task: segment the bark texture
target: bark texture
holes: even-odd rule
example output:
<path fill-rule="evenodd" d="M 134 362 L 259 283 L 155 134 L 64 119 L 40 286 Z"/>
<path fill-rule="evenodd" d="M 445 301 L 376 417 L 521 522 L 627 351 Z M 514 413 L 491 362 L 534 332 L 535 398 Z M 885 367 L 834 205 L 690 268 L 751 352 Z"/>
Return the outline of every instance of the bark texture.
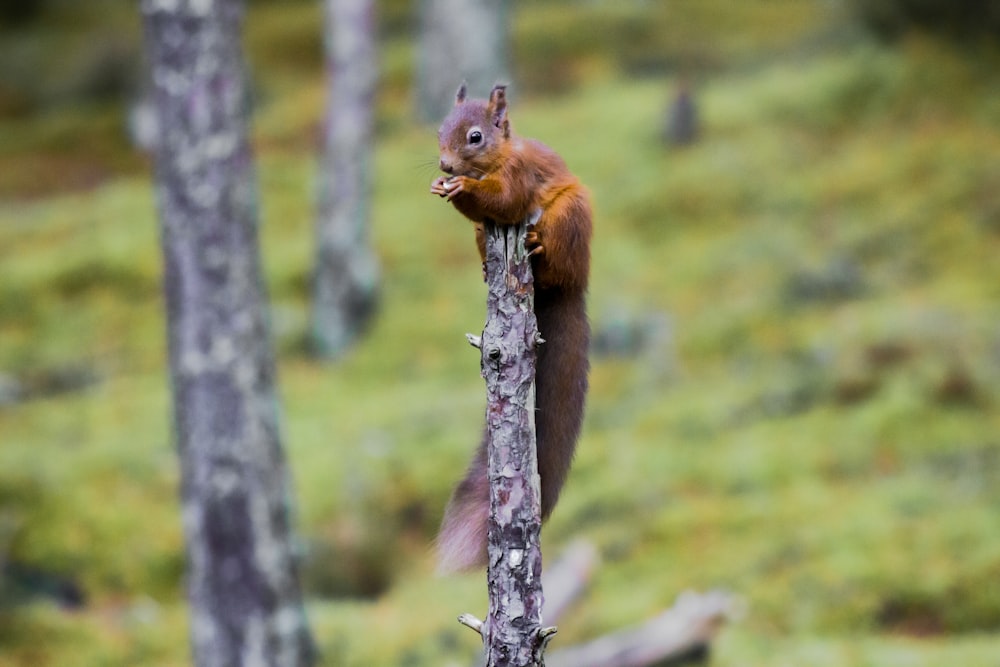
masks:
<path fill-rule="evenodd" d="M 313 281 L 312 344 L 314 351 L 321 357 L 334 358 L 341 355 L 365 329 L 375 312 L 378 294 L 378 264 L 370 244 L 369 233 L 374 101 L 378 77 L 374 0 L 324 0 L 327 89 L 328 94 L 316 224 L 317 253 Z"/>
<path fill-rule="evenodd" d="M 425 122 L 436 122 L 447 114 L 454 102 L 455 92 L 464 79 L 468 84 L 472 94 L 486 94 L 495 83 L 508 81 L 509 75 L 509 43 L 508 0 L 420 0 L 421 24 L 418 69 L 418 115 Z"/>
<path fill-rule="evenodd" d="M 533 310 L 533 283 L 529 258 L 524 247 L 525 225 L 501 227 L 487 224 L 487 249 L 488 315 L 481 342 L 483 375 L 487 386 L 488 473 L 491 489 L 488 528 L 488 571 L 489 613 L 483 629 L 488 667 L 516 667 L 540 665 L 545 642 L 541 624 L 543 596 L 541 582 L 542 561 L 540 546 L 541 510 L 534 423 L 535 395 L 534 386 L 536 347 L 540 339 Z"/>
<path fill-rule="evenodd" d="M 181 464 L 183 521 L 186 539 L 190 629 L 194 661 L 200 667 L 248 665 L 302 666 L 312 663 L 312 646 L 301 599 L 290 518 L 290 485 L 279 436 L 274 364 L 258 258 L 256 184 L 248 138 L 247 89 L 240 43 L 243 9 L 240 0 L 143 0 L 141 5 L 161 136 L 156 151 L 156 180 L 164 264 L 164 280 L 176 438 Z"/>

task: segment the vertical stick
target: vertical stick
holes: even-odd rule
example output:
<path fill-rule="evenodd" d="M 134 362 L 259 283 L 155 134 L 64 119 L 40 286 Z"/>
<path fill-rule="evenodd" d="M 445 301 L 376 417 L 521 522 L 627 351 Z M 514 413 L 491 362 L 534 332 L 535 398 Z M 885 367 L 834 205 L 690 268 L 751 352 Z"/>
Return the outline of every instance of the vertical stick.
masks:
<path fill-rule="evenodd" d="M 520 667 L 540 665 L 544 646 L 554 630 L 541 628 L 542 603 L 540 533 L 540 480 L 538 476 L 534 418 L 536 345 L 541 342 L 533 309 L 533 281 L 529 258 L 523 243 L 528 222 L 515 226 L 486 225 L 487 245 L 486 268 L 488 286 L 487 319 L 482 338 L 482 371 L 487 387 L 488 466 L 491 491 L 491 504 L 488 528 L 488 568 L 489 614 L 482 630 L 486 651 L 486 665 Z"/>

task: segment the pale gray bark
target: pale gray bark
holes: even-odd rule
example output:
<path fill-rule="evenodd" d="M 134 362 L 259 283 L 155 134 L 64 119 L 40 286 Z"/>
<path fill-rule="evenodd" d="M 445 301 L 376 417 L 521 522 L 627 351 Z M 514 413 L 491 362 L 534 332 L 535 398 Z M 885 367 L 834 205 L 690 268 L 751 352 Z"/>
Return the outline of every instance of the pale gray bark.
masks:
<path fill-rule="evenodd" d="M 541 510 L 534 423 L 536 346 L 541 343 L 533 309 L 533 283 L 529 258 L 524 247 L 525 225 L 503 227 L 486 224 L 487 321 L 481 339 L 469 338 L 481 348 L 481 366 L 487 389 L 488 471 L 491 492 L 488 526 L 488 560 L 487 579 L 489 598 L 488 618 L 481 624 L 467 616 L 461 621 L 479 630 L 485 644 L 485 664 L 489 667 L 524 667 L 541 665 L 544 647 L 554 630 L 541 628 L 543 596 L 541 582 L 542 560 L 540 546 Z"/>
<path fill-rule="evenodd" d="M 483 95 L 497 83 L 509 81 L 509 9 L 507 0 L 420 0 L 421 24 L 418 69 L 418 115 L 424 122 L 433 122 L 445 116 L 454 102 L 455 92 L 463 81 L 467 81 L 471 95 Z"/>
<path fill-rule="evenodd" d="M 374 314 L 378 295 L 378 265 L 369 240 L 370 200 L 374 122 L 374 103 L 378 74 L 374 11 L 374 0 L 324 0 L 327 86 L 327 102 L 316 227 L 317 257 L 314 271 L 311 343 L 318 356 L 333 358 L 342 354 L 364 330 Z"/>
<path fill-rule="evenodd" d="M 243 7 L 239 0 L 143 0 L 141 5 L 161 136 L 156 149 L 156 181 L 164 265 L 164 280 L 176 438 L 181 464 L 183 522 L 186 540 L 190 631 L 194 660 L 199 667 L 234 667 L 238 665 L 302 666 L 312 663 L 312 647 L 299 588 L 289 507 L 290 484 L 279 436 L 274 363 L 258 254 L 256 184 L 248 138 L 247 89 L 240 43 Z"/>

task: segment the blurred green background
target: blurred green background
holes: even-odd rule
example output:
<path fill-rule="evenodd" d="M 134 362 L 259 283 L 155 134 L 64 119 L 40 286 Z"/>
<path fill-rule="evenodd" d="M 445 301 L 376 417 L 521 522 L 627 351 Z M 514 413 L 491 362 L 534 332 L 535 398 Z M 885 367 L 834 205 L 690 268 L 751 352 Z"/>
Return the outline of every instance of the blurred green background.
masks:
<path fill-rule="evenodd" d="M 641 621 L 668 605 L 685 588 L 725 587 L 743 597 L 747 614 L 721 634 L 710 664 L 730 666 L 992 666 L 1000 651 L 1000 60 L 997 3 L 918 0 L 666 0 L 516 1 L 511 12 L 515 130 L 553 145 L 594 193 L 596 217 L 590 313 L 596 336 L 589 410 L 573 475 L 543 539 L 549 561 L 577 535 L 595 542 L 604 560 L 585 599 L 561 623 L 556 648 Z M 188 664 L 177 465 L 171 443 L 157 226 L 148 159 L 130 146 L 126 132 L 128 104 L 141 93 L 141 34 L 134 2 L 0 1 L 0 527 L 0 666 Z M 382 87 L 379 97 L 373 236 L 384 273 L 381 312 L 371 333 L 343 362 L 322 366 L 304 354 L 322 88 L 319 2 L 250 2 L 245 40 L 253 75 L 264 258 L 278 355 L 285 445 L 293 469 L 309 616 L 326 665 L 469 665 L 479 642 L 453 619 L 461 612 L 482 613 L 487 602 L 482 574 L 436 579 L 430 547 L 444 504 L 478 440 L 484 399 L 477 359 L 461 335 L 483 326 L 484 294 L 470 226 L 427 191 L 436 160 L 435 128 L 416 124 L 412 103 L 417 2 L 381 1 Z M 669 101 L 685 80 L 699 109 L 700 139 L 680 149 L 661 142 Z"/>

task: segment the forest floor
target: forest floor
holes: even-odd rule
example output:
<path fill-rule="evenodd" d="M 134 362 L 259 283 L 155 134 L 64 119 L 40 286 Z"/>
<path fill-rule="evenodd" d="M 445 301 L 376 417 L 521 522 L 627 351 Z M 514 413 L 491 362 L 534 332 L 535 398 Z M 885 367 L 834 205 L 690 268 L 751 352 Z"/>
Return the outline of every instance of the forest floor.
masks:
<path fill-rule="evenodd" d="M 596 543 L 603 562 L 579 606 L 561 621 L 556 648 L 642 621 L 668 605 L 685 589 L 726 588 L 742 597 L 747 612 L 721 634 L 710 661 L 713 666 L 904 667 L 995 667 L 1000 647 L 1000 103 L 1000 54 L 914 36 L 888 48 L 825 15 L 822 3 L 742 3 L 718 22 L 719 3 L 594 4 L 569 12 L 550 1 L 516 11 L 515 131 L 549 142 L 592 190 L 596 209 L 590 313 L 596 339 L 585 429 L 568 487 L 543 537 L 548 559 L 578 536 Z M 255 126 L 261 196 L 261 241 L 278 355 L 284 441 L 293 472 L 310 618 L 325 665 L 470 665 L 478 641 L 453 619 L 462 612 L 482 614 L 486 601 L 482 575 L 436 578 L 430 547 L 444 504 L 478 440 L 484 400 L 477 359 L 462 335 L 482 327 L 485 295 L 469 224 L 427 191 L 437 163 L 434 128 L 414 124 L 408 96 L 413 47 L 395 10 L 387 12 L 372 225 L 383 278 L 379 319 L 347 359 L 324 366 L 304 355 L 316 172 L 315 141 L 323 97 L 318 68 L 315 3 L 255 6 L 248 19 L 248 48 L 260 74 Z M 177 462 L 172 446 L 155 203 L 146 160 L 126 147 L 119 111 L 95 104 L 0 123 L 0 667 L 83 665 L 177 666 L 188 664 Z M 686 148 L 665 147 L 659 138 L 679 70 L 688 71 L 701 115 L 700 139 Z"/>

